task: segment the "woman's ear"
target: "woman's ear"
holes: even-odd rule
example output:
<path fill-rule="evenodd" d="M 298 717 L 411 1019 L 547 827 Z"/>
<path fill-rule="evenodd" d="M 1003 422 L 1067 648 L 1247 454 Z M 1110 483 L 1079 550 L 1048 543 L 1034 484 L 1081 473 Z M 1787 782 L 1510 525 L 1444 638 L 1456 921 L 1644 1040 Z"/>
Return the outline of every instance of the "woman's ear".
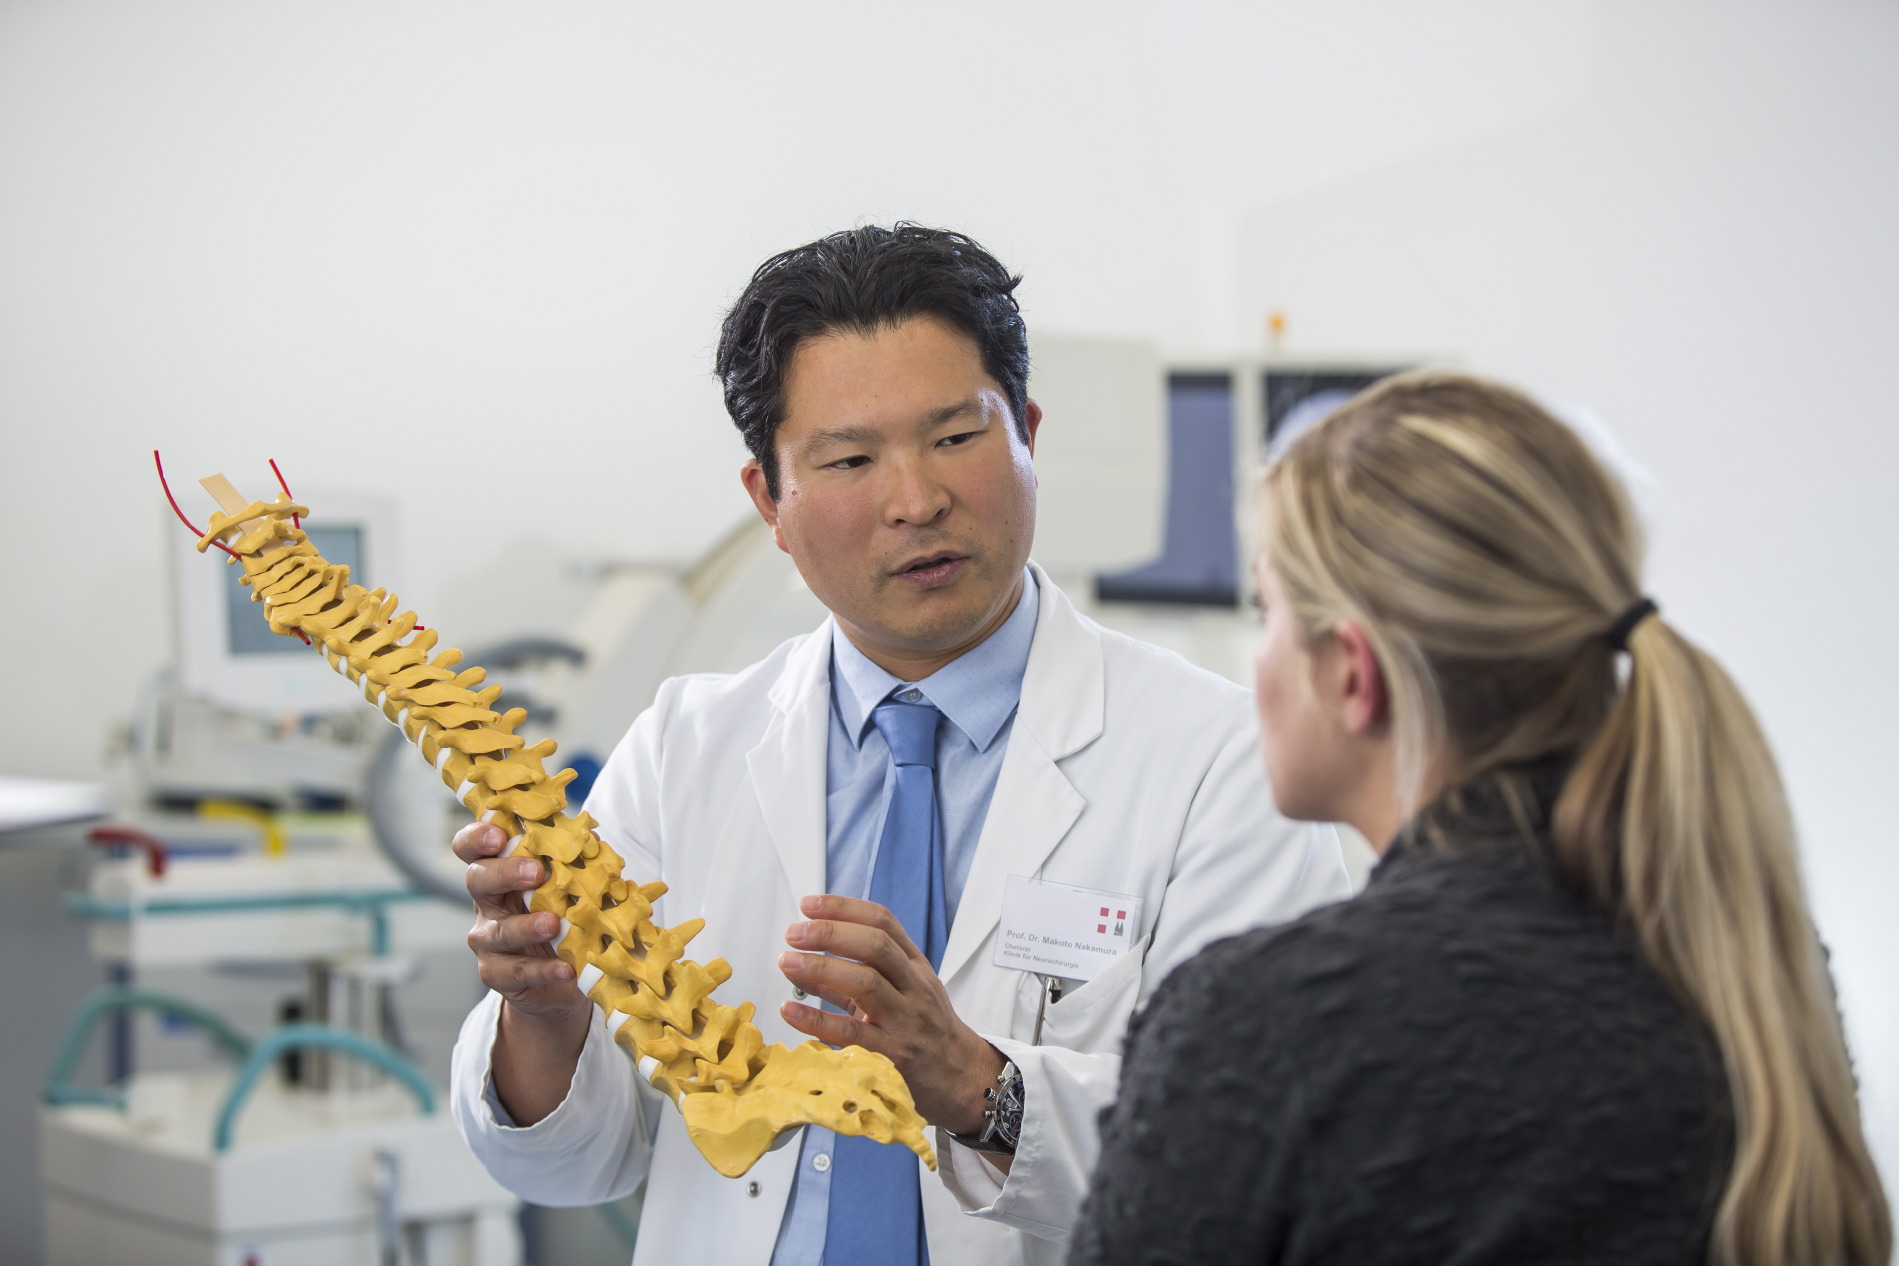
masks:
<path fill-rule="evenodd" d="M 1365 736 L 1382 727 L 1388 718 L 1388 696 L 1385 676 L 1368 637 L 1360 626 L 1348 619 L 1339 621 L 1331 631 L 1339 661 L 1337 702 L 1341 709 L 1340 718 L 1347 732 L 1354 736 Z"/>

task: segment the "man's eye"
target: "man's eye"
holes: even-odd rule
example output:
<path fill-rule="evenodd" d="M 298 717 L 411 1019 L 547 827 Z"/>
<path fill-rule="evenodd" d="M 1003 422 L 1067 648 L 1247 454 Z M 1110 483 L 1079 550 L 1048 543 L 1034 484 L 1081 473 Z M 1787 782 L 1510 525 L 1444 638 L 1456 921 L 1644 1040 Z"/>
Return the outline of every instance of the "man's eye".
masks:
<path fill-rule="evenodd" d="M 832 462 L 827 464 L 828 468 L 837 469 L 854 469 L 868 463 L 870 459 L 863 455 L 855 455 Z"/>
<path fill-rule="evenodd" d="M 939 441 L 939 446 L 952 446 L 964 444 L 974 439 L 980 432 L 971 431 L 948 436 Z"/>

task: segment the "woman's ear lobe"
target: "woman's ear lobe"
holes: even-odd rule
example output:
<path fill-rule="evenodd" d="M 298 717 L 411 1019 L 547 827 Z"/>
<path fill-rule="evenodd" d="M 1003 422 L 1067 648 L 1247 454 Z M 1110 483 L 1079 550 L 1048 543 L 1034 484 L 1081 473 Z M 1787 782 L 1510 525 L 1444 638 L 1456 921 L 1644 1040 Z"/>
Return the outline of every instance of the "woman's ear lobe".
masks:
<path fill-rule="evenodd" d="M 1347 664 L 1343 702 L 1346 730 L 1355 736 L 1364 735 L 1381 726 L 1388 718 L 1388 689 L 1382 667 L 1364 630 L 1353 621 L 1342 619 L 1334 629 L 1333 635 Z"/>

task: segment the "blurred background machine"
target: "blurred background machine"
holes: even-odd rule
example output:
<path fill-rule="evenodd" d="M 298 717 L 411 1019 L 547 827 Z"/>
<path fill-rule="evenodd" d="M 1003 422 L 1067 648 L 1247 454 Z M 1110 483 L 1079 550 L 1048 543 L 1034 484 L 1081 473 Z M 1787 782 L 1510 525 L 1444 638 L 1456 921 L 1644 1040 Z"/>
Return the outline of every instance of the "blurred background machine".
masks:
<path fill-rule="evenodd" d="M 74 827 L 58 838 L 63 917 L 41 902 L 38 929 L 14 927 L 6 935 L 71 946 L 78 917 L 99 990 L 74 989 L 72 1029 L 44 1037 L 38 1208 L 48 1263 L 282 1266 L 287 1263 L 502 1266 L 522 1261 L 624 1262 L 636 1229 L 638 1196 L 596 1212 L 528 1210 L 488 1179 L 462 1146 L 441 1105 L 454 1030 L 480 991 L 464 941 L 469 918 L 460 869 L 446 845 L 467 815 L 395 730 L 302 643 L 270 635 L 232 569 L 202 556 L 168 516 L 163 523 L 174 607 L 171 655 L 135 699 L 107 788 L 39 789 L 79 818 L 112 814 L 83 850 Z M 1268 449 L 1394 366 L 1248 362 L 1167 367 L 1156 348 L 1139 343 L 1038 337 L 1031 392 L 1053 419 L 1038 438 L 1039 508 L 1035 556 L 1087 615 L 1247 683 L 1255 626 L 1236 514 Z M 540 560 L 574 601 L 563 625 L 461 644 L 580 775 L 569 794 L 579 800 L 622 733 L 667 676 L 740 669 L 826 614 L 762 524 L 749 519 L 687 565 L 609 558 Z M 393 504 L 302 488 L 316 545 L 370 587 L 391 582 L 402 517 Z M 1354 840 L 1347 848 L 1361 874 L 1370 853 Z"/>

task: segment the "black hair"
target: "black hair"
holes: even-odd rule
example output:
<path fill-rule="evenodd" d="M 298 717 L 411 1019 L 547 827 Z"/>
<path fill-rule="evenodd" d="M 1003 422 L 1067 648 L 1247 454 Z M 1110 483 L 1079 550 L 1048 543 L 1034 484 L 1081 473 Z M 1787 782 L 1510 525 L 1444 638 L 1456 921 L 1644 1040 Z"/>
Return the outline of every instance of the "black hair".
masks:
<path fill-rule="evenodd" d="M 1019 433 L 1026 439 L 1028 359 L 1026 333 L 1013 292 L 1021 280 L 972 239 L 954 232 L 900 221 L 892 227 L 865 226 L 842 231 L 771 257 L 760 266 L 723 321 L 715 364 L 728 412 L 765 475 L 770 496 L 779 497 L 779 473 L 773 437 L 784 416 L 784 381 L 794 354 L 806 340 L 839 330 L 869 334 L 919 316 L 936 318 L 975 342 L 983 370 L 1002 387 Z"/>

